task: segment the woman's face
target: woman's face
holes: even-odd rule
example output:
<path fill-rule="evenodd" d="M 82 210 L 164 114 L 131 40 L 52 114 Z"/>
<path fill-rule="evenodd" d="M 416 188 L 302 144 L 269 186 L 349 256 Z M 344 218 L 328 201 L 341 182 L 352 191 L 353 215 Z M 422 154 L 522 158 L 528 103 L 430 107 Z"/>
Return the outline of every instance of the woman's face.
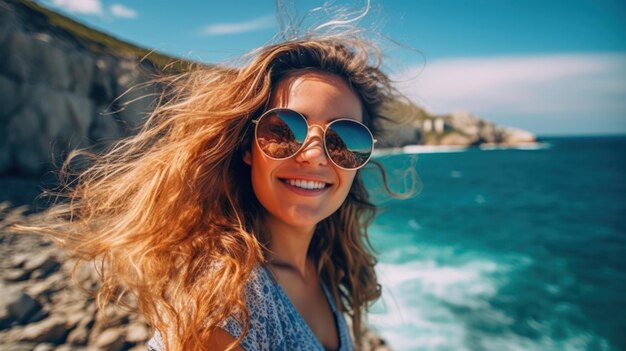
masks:
<path fill-rule="evenodd" d="M 312 229 L 315 225 L 336 211 L 344 201 L 351 187 L 356 171 L 343 170 L 335 166 L 328 158 L 324 149 L 323 131 L 328 123 L 339 118 L 349 118 L 362 122 L 362 107 L 358 97 L 341 77 L 331 74 L 310 72 L 289 75 L 277 84 L 272 95 L 269 108 L 283 107 L 298 111 L 306 117 L 310 127 L 309 133 L 302 149 L 294 156 L 285 160 L 271 160 L 259 148 L 253 141 L 252 151 L 244 154 L 244 162 L 251 166 L 252 185 L 257 198 L 272 218 L 290 226 Z M 319 187 L 323 184 L 322 189 L 307 189 L 304 187 Z"/>

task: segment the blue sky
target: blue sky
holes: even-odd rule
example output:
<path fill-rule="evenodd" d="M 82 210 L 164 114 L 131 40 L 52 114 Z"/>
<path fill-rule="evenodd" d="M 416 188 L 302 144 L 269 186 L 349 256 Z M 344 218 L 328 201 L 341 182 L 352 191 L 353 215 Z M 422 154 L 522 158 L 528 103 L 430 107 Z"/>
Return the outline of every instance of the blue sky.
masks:
<path fill-rule="evenodd" d="M 435 113 L 465 110 L 500 124 L 526 129 L 541 135 L 626 133 L 626 2 L 622 0 L 526 0 L 522 1 L 476 0 L 471 1 L 433 0 L 393 1 L 371 1 L 371 10 L 361 23 L 367 28 L 376 28 L 378 32 L 414 49 L 403 48 L 388 41 L 382 43 L 387 59 L 386 70 L 399 82 L 399 87 L 418 104 Z M 192 1 L 100 0 L 40 0 L 39 2 L 91 26 L 136 44 L 181 57 L 208 62 L 227 62 L 252 49 L 271 41 L 278 30 L 275 18 L 276 2 L 267 0 Z M 294 6 L 300 17 L 312 9 L 323 5 L 325 1 L 299 0 Z M 334 1 L 333 5 L 362 8 L 366 1 Z"/>

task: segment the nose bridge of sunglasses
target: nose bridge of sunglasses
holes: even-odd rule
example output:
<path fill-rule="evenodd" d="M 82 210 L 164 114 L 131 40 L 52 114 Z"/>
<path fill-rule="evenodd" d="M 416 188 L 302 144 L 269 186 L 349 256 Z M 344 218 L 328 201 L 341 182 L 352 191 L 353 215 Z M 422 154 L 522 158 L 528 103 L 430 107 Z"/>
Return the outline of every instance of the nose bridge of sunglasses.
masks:
<path fill-rule="evenodd" d="M 326 157 L 324 138 L 325 134 L 325 128 L 318 124 L 307 124 L 307 134 L 305 139 L 298 153 L 302 157 L 307 159 L 313 157 Z M 317 149 L 318 153 L 315 152 Z"/>
<path fill-rule="evenodd" d="M 322 138 L 326 128 L 325 127 L 318 124 L 309 124 L 308 127 L 308 132 L 311 133 L 312 133 L 312 129 L 316 129 L 315 128 L 319 129 L 319 136 Z"/>

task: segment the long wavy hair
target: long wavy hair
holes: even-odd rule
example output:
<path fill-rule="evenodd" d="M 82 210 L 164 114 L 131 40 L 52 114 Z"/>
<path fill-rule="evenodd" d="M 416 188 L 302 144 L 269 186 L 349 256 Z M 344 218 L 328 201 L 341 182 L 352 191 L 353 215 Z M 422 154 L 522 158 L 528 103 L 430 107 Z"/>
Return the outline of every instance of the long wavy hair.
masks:
<path fill-rule="evenodd" d="M 48 213 L 56 220 L 44 225 L 21 229 L 50 235 L 81 262 L 97 262 L 102 282 L 95 295 L 101 309 L 109 302 L 125 303 L 130 297 L 152 326 L 161 332 L 171 350 L 207 350 L 206 342 L 219 323 L 235 313 L 243 313 L 246 331 L 248 327 L 246 304 L 242 292 L 255 267 L 266 262 L 267 240 L 261 233 L 262 208 L 252 191 L 249 166 L 244 163 L 242 154 L 252 146 L 251 120 L 258 117 L 267 107 L 273 90 L 281 79 L 295 72 L 311 70 L 342 76 L 360 98 L 364 109 L 364 123 L 377 133 L 377 121 L 384 117 L 381 106 L 396 94 L 387 77 L 380 69 L 380 54 L 375 47 L 356 37 L 309 37 L 264 47 L 256 51 L 248 63 L 238 68 L 216 68 L 197 66 L 182 74 L 163 78 L 164 90 L 156 107 L 137 134 L 121 141 L 101 155 L 92 155 L 79 173 L 68 177 L 63 201 L 52 207 Z M 341 310 L 351 318 L 354 337 L 358 348 L 362 335 L 362 318 L 369 303 L 377 299 L 381 292 L 374 269 L 375 261 L 367 237 L 367 228 L 373 219 L 375 210 L 358 172 L 347 198 L 336 212 L 318 224 L 308 252 L 314 257 L 320 277 L 328 286 Z M 71 174 L 71 166 L 83 153 L 72 154 L 62 170 L 63 174 Z"/>

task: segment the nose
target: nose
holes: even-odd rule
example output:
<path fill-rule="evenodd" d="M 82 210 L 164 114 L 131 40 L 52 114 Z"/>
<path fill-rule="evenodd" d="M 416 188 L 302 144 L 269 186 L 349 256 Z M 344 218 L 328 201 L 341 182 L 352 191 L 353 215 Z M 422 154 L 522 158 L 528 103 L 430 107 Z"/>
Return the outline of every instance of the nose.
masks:
<path fill-rule="evenodd" d="M 296 156 L 296 160 L 302 163 L 306 163 L 310 165 L 327 165 L 328 163 L 327 156 L 324 149 L 324 128 L 318 125 L 310 125 L 307 138 L 304 143 L 303 147 Z"/>

